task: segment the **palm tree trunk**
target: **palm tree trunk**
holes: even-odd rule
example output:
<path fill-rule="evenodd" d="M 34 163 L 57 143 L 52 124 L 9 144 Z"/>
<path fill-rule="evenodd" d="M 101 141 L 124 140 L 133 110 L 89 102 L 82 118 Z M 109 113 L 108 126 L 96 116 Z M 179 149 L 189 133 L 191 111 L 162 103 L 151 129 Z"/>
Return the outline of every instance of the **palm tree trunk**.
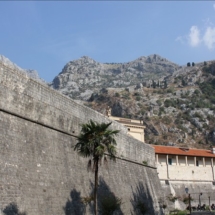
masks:
<path fill-rule="evenodd" d="M 98 182 L 98 158 L 96 158 L 95 161 L 95 178 L 94 193 L 94 214 L 97 215 L 97 196 Z"/>

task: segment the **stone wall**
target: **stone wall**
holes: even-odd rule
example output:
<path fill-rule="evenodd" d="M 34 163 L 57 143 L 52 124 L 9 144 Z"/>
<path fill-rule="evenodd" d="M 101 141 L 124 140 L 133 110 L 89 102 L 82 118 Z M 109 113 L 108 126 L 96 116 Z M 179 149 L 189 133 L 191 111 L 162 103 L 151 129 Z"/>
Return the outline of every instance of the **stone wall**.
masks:
<path fill-rule="evenodd" d="M 167 165 L 157 165 L 157 169 L 159 173 L 159 177 L 160 179 L 175 180 L 179 180 L 184 181 L 182 180 L 209 182 L 215 181 L 214 180 L 213 169 L 212 167 L 200 166 L 202 167 L 194 166 L 180 166 L 168 165 L 168 171 L 167 169 Z"/>
<path fill-rule="evenodd" d="M 191 197 L 191 206 L 193 207 L 197 207 L 199 203 L 199 199 L 202 206 L 203 204 L 208 205 L 209 205 L 209 196 L 210 198 L 210 205 L 215 204 L 215 187 L 213 183 L 211 182 L 203 181 L 173 180 L 161 180 L 161 184 L 163 188 L 165 197 L 167 200 L 169 210 L 172 210 L 176 208 L 179 209 L 183 210 L 188 206 L 188 202 L 187 201 L 185 205 L 184 203 L 184 199 L 188 197 L 188 193 L 187 195 L 184 188 L 188 188 L 188 192 L 190 193 Z M 174 196 L 175 198 L 176 196 L 176 201 L 172 201 Z M 202 193 L 202 195 L 199 194 Z M 200 200 L 199 198 L 200 195 Z"/>
<path fill-rule="evenodd" d="M 110 120 L 101 114 L 77 103 L 42 84 L 31 79 L 25 74 L 0 65 L 0 160 L 0 188 L 1 192 L 0 199 L 0 207 L 3 211 L 11 203 L 16 203 L 21 211 L 25 211 L 29 215 L 43 215 L 64 214 L 68 215 L 77 214 L 83 214 L 83 206 L 80 202 L 80 198 L 84 196 L 89 196 L 92 191 L 93 185 L 93 174 L 87 171 L 87 160 L 79 156 L 73 150 L 76 140 L 75 136 L 80 132 L 80 125 L 92 119 L 98 122 L 109 122 Z M 149 209 L 148 214 L 162 214 L 158 201 L 163 195 L 155 166 L 154 153 L 154 149 L 148 145 L 142 143 L 127 135 L 127 129 L 118 123 L 114 121 L 111 125 L 113 129 L 119 129 L 121 133 L 116 137 L 118 156 L 116 163 L 110 161 L 107 169 L 100 166 L 100 193 L 107 192 L 114 192 L 123 202 L 121 209 L 121 213 L 127 215 L 133 211 L 135 203 L 138 199 L 142 199 L 148 205 Z M 89 205 L 87 208 L 87 214 L 91 214 Z M 143 161 L 147 161 L 148 166 L 142 165 Z"/>

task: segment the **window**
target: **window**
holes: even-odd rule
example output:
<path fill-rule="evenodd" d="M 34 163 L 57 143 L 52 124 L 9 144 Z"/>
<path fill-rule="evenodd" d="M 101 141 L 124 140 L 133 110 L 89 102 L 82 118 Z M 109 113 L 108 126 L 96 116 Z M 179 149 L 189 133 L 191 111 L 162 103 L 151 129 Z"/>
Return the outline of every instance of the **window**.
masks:
<path fill-rule="evenodd" d="M 199 161 L 197 159 L 196 164 L 196 166 L 199 166 Z"/>
<path fill-rule="evenodd" d="M 172 158 L 168 158 L 168 164 L 171 165 L 172 165 Z"/>

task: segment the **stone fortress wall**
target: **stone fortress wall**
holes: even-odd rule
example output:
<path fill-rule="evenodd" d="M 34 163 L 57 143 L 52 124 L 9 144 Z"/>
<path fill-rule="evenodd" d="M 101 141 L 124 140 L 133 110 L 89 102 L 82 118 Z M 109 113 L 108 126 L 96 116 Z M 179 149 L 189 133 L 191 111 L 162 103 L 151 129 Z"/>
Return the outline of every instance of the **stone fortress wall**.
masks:
<path fill-rule="evenodd" d="M 80 132 L 80 125 L 91 119 L 100 122 L 110 122 L 108 118 L 93 110 L 81 105 L 41 83 L 29 78 L 26 74 L 6 67 L 0 63 L 0 182 L 0 209 L 2 210 L 13 202 L 17 204 L 20 211 L 24 211 L 29 215 L 57 215 L 82 214 L 83 206 L 79 203 L 81 197 L 90 195 L 92 191 L 94 178 L 93 173 L 87 171 L 87 159 L 80 157 L 73 149 L 76 142 L 75 136 Z M 116 139 L 117 145 L 118 157 L 115 163 L 110 161 L 107 168 L 100 167 L 100 193 L 114 192 L 117 197 L 122 198 L 123 205 L 121 206 L 122 214 L 129 215 L 134 210 L 134 206 L 138 199 L 145 201 L 149 208 L 149 215 L 159 215 L 163 214 L 159 204 L 159 200 L 163 195 L 155 166 L 154 149 L 148 145 L 134 139 L 127 135 L 127 129 L 117 122 L 113 122 L 111 126 L 113 130 L 119 128 L 120 132 Z M 87 214 L 91 214 L 89 205 L 87 208 Z M 143 165 L 143 161 L 147 161 L 147 165 Z"/>

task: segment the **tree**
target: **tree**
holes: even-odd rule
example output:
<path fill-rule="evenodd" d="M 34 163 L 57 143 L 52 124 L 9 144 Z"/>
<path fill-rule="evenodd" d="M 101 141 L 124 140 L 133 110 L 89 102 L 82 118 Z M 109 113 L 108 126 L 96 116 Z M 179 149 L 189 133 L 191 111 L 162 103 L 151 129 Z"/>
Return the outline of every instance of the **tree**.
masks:
<path fill-rule="evenodd" d="M 167 80 L 165 80 L 164 83 L 164 88 L 166 89 L 168 87 Z"/>
<path fill-rule="evenodd" d="M 186 82 L 183 78 L 182 81 L 182 85 L 185 86 L 186 86 L 187 83 Z"/>
<path fill-rule="evenodd" d="M 105 154 L 106 153 L 108 153 L 111 159 L 115 160 L 116 152 L 116 141 L 113 137 L 120 131 L 118 130 L 114 130 L 108 129 L 112 122 L 108 123 L 102 123 L 100 124 L 91 120 L 87 123 L 82 125 L 81 131 L 77 138 L 78 141 L 74 148 L 75 151 L 78 151 L 79 154 L 84 157 L 91 157 L 93 158 L 88 161 L 88 168 L 90 168 L 92 163 L 93 166 L 92 169 L 94 172 L 95 179 L 94 190 L 94 214 L 97 215 L 97 198 L 98 178 L 98 173 L 99 167 L 98 165 L 101 161 Z M 105 161 L 107 161 L 106 158 L 105 156 Z"/>
<path fill-rule="evenodd" d="M 152 87 L 155 88 L 156 88 L 156 83 L 153 79 L 152 83 Z"/>
<path fill-rule="evenodd" d="M 192 61 L 192 67 L 196 66 L 195 65 L 194 61 L 193 63 Z"/>
<path fill-rule="evenodd" d="M 190 62 L 188 62 L 187 65 L 187 67 L 190 67 Z"/>

